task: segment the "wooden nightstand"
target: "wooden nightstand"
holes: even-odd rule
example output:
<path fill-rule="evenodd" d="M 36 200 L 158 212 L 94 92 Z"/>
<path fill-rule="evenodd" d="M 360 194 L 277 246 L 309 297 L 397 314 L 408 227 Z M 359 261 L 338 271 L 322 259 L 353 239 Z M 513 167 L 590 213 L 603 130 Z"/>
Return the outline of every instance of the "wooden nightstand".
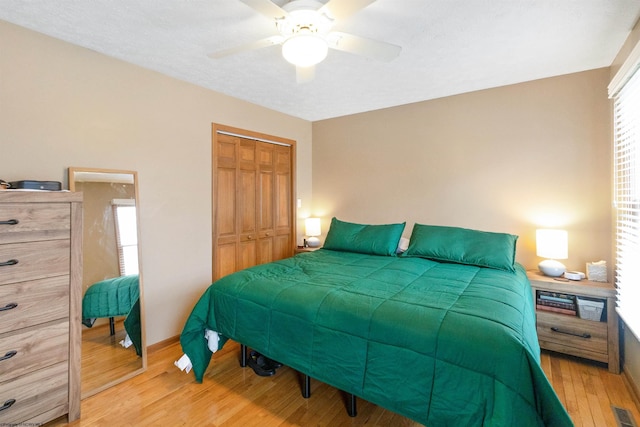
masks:
<path fill-rule="evenodd" d="M 553 311 L 547 306 L 536 305 L 536 318 L 537 332 L 541 348 L 606 363 L 610 372 L 620 373 L 619 339 L 618 318 L 615 309 L 615 287 L 610 283 L 595 282 L 587 280 L 575 281 L 560 281 L 543 275 L 536 271 L 528 271 L 527 275 L 531 283 L 534 297 L 534 303 L 538 303 L 538 298 L 543 295 L 547 298 L 553 298 L 554 294 L 559 294 L 563 297 L 591 300 L 596 303 L 603 303 L 601 319 L 596 321 L 579 317 L 580 309 L 572 316 L 570 309 L 561 314 L 561 310 Z"/>
<path fill-rule="evenodd" d="M 295 253 L 297 254 L 305 252 L 312 252 L 321 248 L 316 248 L 304 247 L 298 246 L 297 248 L 296 246 Z"/>

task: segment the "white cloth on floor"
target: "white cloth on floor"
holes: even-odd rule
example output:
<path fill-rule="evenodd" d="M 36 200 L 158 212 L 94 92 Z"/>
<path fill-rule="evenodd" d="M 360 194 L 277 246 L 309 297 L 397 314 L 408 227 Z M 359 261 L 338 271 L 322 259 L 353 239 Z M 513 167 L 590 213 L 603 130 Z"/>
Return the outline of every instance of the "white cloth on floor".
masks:
<path fill-rule="evenodd" d="M 178 367 L 181 371 L 186 371 L 184 372 L 189 373 L 192 368 L 192 364 L 189 357 L 185 354 L 183 354 L 183 356 L 178 360 L 174 362 L 174 365 Z"/>
<path fill-rule="evenodd" d="M 125 348 L 129 348 L 133 343 L 128 334 L 126 334 L 125 339 L 120 341 L 119 344 Z"/>
<path fill-rule="evenodd" d="M 204 338 L 208 341 L 208 347 L 211 352 L 214 353 L 218 350 L 219 338 L 219 334 L 216 332 L 205 328 Z M 182 371 L 189 373 L 192 368 L 192 364 L 190 358 L 184 353 L 181 358 L 173 363 Z"/>
<path fill-rule="evenodd" d="M 208 343 L 208 347 L 211 352 L 214 353 L 218 350 L 219 340 L 219 334 L 216 332 L 205 328 L 205 332 L 204 336 L 206 340 L 207 338 Z"/>

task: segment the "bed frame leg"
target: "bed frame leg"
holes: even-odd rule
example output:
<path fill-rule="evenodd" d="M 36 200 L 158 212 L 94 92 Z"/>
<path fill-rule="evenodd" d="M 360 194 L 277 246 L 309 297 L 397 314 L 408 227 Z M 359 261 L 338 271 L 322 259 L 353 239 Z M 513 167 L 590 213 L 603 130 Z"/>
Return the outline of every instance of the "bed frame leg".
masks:
<path fill-rule="evenodd" d="M 245 367 L 247 366 L 247 349 L 246 345 L 242 344 L 240 344 L 240 366 L 244 368 Z"/>
<path fill-rule="evenodd" d="M 348 398 L 347 412 L 350 417 L 354 417 L 357 416 L 357 399 L 355 395 L 353 394 L 348 394 L 347 398 Z"/>
<path fill-rule="evenodd" d="M 302 395 L 305 399 L 310 397 L 311 393 L 311 379 L 308 375 L 304 375 Z"/>
<path fill-rule="evenodd" d="M 113 336 L 115 335 L 115 326 L 114 317 L 110 317 L 109 320 L 110 331 L 110 335 Z"/>

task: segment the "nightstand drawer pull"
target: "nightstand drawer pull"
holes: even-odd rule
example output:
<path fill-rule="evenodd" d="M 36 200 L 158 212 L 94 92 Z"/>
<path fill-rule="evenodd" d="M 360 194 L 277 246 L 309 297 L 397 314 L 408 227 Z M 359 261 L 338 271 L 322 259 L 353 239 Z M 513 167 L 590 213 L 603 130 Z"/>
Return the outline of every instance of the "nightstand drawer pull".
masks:
<path fill-rule="evenodd" d="M 16 259 L 11 259 L 5 262 L 0 262 L 0 267 L 5 266 L 9 266 L 18 264 L 18 260 Z"/>
<path fill-rule="evenodd" d="M 8 303 L 10 304 L 6 304 L 4 307 L 0 307 L 0 312 L 5 311 L 7 311 L 15 308 L 19 305 L 16 303 Z"/>
<path fill-rule="evenodd" d="M 0 406 L 0 411 L 2 411 L 10 408 L 16 401 L 15 399 L 10 399 L 6 401 L 5 401 L 3 406 L 1 408 Z"/>
<path fill-rule="evenodd" d="M 8 352 L 4 355 L 5 356 L 0 357 L 0 361 L 3 361 L 11 358 L 17 354 L 17 352 L 16 350 L 12 350 Z"/>
<path fill-rule="evenodd" d="M 0 225 L 15 225 L 19 223 L 19 220 L 13 219 L 9 219 L 11 220 L 6 220 L 0 221 Z"/>
<path fill-rule="evenodd" d="M 587 333 L 582 333 L 582 334 L 570 332 L 568 331 L 564 331 L 556 327 L 551 327 L 550 329 L 554 332 L 569 335 L 578 337 L 586 339 L 590 339 L 591 335 Z"/>

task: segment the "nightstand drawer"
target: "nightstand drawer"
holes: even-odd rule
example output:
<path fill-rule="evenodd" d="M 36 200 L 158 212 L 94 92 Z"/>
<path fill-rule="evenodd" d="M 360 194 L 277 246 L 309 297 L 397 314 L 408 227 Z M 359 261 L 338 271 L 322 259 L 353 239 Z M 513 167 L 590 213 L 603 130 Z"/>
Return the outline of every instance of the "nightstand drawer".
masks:
<path fill-rule="evenodd" d="M 70 269 L 70 239 L 58 240 L 0 245 L 0 285 L 4 284 L 31 280 L 68 274 Z"/>
<path fill-rule="evenodd" d="M 551 349 L 557 351 L 557 345 L 567 349 L 568 353 L 574 354 L 576 351 L 570 351 L 571 348 L 584 352 L 599 354 L 606 360 L 606 356 L 608 352 L 608 336 L 607 323 L 585 320 L 579 318 L 566 315 L 545 312 L 537 310 L 537 331 L 541 347 Z"/>
<path fill-rule="evenodd" d="M 22 203 L 18 204 L 3 204 L 0 213 L 0 244 L 69 238 L 70 234 L 70 208 L 68 203 L 56 203 L 47 204 L 46 209 L 39 203 Z"/>
<path fill-rule="evenodd" d="M 0 333 L 2 333 L 43 323 L 49 321 L 69 317 L 69 275 L 31 281 L 0 285 Z"/>
<path fill-rule="evenodd" d="M 63 408 L 68 407 L 68 363 L 59 363 L 20 377 L 12 381 L 0 383 L 0 406 L 5 408 L 0 413 L 0 425 L 10 425 L 15 424 L 20 425 L 25 419 L 29 419 L 58 407 Z"/>
<path fill-rule="evenodd" d="M 16 334 L 8 334 L 0 335 L 0 369 L 2 381 L 7 381 L 36 370 L 50 365 L 68 360 L 69 354 L 69 322 L 65 321 L 35 328 L 30 328 Z"/>

